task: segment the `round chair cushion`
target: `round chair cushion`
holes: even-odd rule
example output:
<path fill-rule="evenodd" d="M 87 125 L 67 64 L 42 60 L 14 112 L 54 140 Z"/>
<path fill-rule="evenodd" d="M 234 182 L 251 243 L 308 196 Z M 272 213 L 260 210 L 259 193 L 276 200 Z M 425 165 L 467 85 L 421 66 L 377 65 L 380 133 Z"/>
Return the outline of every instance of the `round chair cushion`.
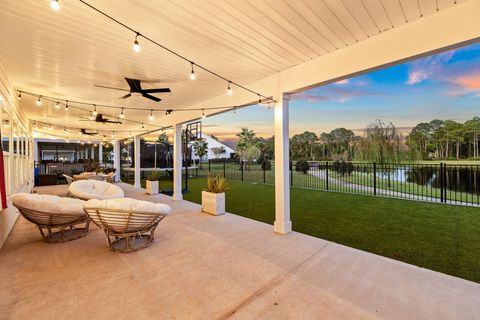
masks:
<path fill-rule="evenodd" d="M 85 213 L 83 209 L 85 201 L 79 199 L 75 199 L 56 196 L 52 195 L 34 194 L 24 193 L 20 193 L 13 196 L 13 204 L 20 207 L 31 210 L 38 211 L 46 213 L 55 214 L 63 214 L 83 216 Z"/>
<path fill-rule="evenodd" d="M 134 212 L 143 213 L 153 213 L 157 214 L 168 215 L 171 211 L 170 206 L 160 203 L 155 203 L 128 198 L 117 198 L 119 199 L 99 200 L 95 199 L 89 200 L 84 205 L 85 209 L 106 209 L 113 210 Z"/>
<path fill-rule="evenodd" d="M 68 192 L 74 196 L 78 198 L 87 200 L 94 199 L 110 199 L 123 198 L 124 194 L 123 190 L 119 187 L 110 183 L 102 181 L 90 180 L 80 180 L 72 182 L 68 188 Z"/>

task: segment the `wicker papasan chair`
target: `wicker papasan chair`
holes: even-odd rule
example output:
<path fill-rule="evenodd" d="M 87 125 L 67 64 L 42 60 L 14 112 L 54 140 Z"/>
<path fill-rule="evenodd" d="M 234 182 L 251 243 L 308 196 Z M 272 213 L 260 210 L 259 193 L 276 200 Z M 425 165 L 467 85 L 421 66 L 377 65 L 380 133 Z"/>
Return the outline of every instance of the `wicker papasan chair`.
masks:
<path fill-rule="evenodd" d="M 115 252 L 127 252 L 138 251 L 151 245 L 154 238 L 154 233 L 158 223 L 170 213 L 171 209 L 168 205 L 158 203 L 154 203 L 128 198 L 118 198 L 120 199 L 100 200 L 93 199 L 86 202 L 84 208 L 85 212 L 90 216 L 91 220 L 105 232 L 111 250 Z"/>
<path fill-rule="evenodd" d="M 84 200 L 98 199 L 100 200 L 122 198 L 124 197 L 124 193 L 122 189 L 114 184 L 103 181 L 91 180 L 80 180 L 72 182 L 69 186 L 67 196 Z"/>
<path fill-rule="evenodd" d="M 65 242 L 83 237 L 88 233 L 90 219 L 85 213 L 83 208 L 85 203 L 83 200 L 68 198 L 64 198 L 52 195 L 46 195 L 21 193 L 14 196 L 12 201 L 14 206 L 16 207 L 25 219 L 37 225 L 44 241 L 51 243 Z"/>

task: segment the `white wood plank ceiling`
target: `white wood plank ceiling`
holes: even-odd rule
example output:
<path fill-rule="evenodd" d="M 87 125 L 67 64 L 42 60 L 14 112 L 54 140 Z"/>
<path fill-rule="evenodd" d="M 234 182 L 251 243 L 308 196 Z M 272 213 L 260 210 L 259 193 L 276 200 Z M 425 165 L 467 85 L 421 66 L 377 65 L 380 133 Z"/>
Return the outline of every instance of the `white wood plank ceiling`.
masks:
<path fill-rule="evenodd" d="M 206 0 L 145 1 L 123 0 L 88 0 L 89 3 L 153 39 L 196 62 L 207 67 L 236 82 L 247 84 L 280 71 L 343 48 L 455 5 L 459 1 L 451 0 Z M 184 108 L 226 92 L 227 83 L 197 69 L 196 81 L 189 81 L 190 64 L 140 39 L 142 49 L 139 54 L 132 50 L 134 34 L 110 21 L 78 1 L 72 0 L 59 0 L 61 10 L 51 10 L 49 0 L 1 0 L 0 5 L 0 61 L 5 64 L 17 89 L 60 98 L 102 104 L 142 108 L 146 111 L 125 111 L 126 118 L 146 123 L 146 129 L 153 129 L 153 124 L 164 125 L 160 120 L 161 113 L 152 123 L 148 119 L 149 110 Z M 92 122 L 79 122 L 79 117 L 87 117 L 88 113 L 72 109 L 67 112 L 55 109 L 53 103 L 44 103 L 42 107 L 35 106 L 36 98 L 24 96 L 20 104 L 31 119 L 50 123 L 59 127 L 65 126 L 98 129 L 119 130 L 116 125 L 102 125 Z M 163 99 L 159 104 L 140 97 L 118 100 L 123 92 L 94 87 L 98 85 L 127 88 L 124 77 L 145 80 L 145 87 L 170 87 L 173 93 L 156 95 Z M 124 122 L 122 130 L 140 130 L 140 124 Z M 119 111 L 99 108 L 99 112 L 117 116 Z M 198 111 L 192 112 L 192 118 L 198 115 Z"/>

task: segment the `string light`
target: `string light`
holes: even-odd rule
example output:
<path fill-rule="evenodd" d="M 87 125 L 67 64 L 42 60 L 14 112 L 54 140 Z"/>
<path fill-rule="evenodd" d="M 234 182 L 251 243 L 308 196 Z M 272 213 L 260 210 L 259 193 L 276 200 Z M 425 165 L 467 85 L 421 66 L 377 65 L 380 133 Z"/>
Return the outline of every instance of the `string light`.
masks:
<path fill-rule="evenodd" d="M 35 129 L 36 127 L 36 121 L 34 121 L 33 126 Z"/>
<path fill-rule="evenodd" d="M 96 106 L 94 103 L 93 108 L 93 113 L 92 111 L 93 116 L 97 116 L 97 113 Z"/>
<path fill-rule="evenodd" d="M 21 100 L 22 96 L 20 91 L 17 97 L 18 100 Z"/>
<path fill-rule="evenodd" d="M 258 103 L 261 104 L 261 97 L 259 93 L 258 96 Z"/>
<path fill-rule="evenodd" d="M 68 101 L 67 99 L 65 107 L 65 111 L 68 111 L 69 109 Z"/>
<path fill-rule="evenodd" d="M 120 118 L 123 119 L 125 117 L 124 112 L 124 108 L 122 107 L 120 115 Z"/>
<path fill-rule="evenodd" d="M 112 134 L 112 138 L 115 138 L 115 132 L 113 130 Z"/>
<path fill-rule="evenodd" d="M 229 80 L 228 84 L 227 93 L 228 95 L 232 95 L 233 91 L 231 88 L 230 83 L 231 83 Z"/>
<path fill-rule="evenodd" d="M 194 65 L 192 61 L 191 64 L 191 71 L 190 76 L 189 76 L 191 80 L 195 80 L 196 78 L 195 72 L 194 69 Z"/>
<path fill-rule="evenodd" d="M 89 120 L 94 120 L 93 112 L 91 112 L 89 118 Z"/>
<path fill-rule="evenodd" d="M 205 119 L 206 119 L 206 115 L 205 114 L 204 109 L 202 109 L 202 117 L 200 118 Z"/>
<path fill-rule="evenodd" d="M 61 108 L 60 107 L 60 103 L 58 102 L 56 102 L 55 107 L 57 109 Z"/>
<path fill-rule="evenodd" d="M 120 119 L 118 119 L 117 124 L 119 126 L 121 124 Z"/>
<path fill-rule="evenodd" d="M 149 120 L 152 121 L 154 120 L 153 112 L 152 108 L 150 111 Z"/>
<path fill-rule="evenodd" d="M 142 125 L 142 129 L 144 129 L 144 124 L 142 122 L 141 127 Z"/>
<path fill-rule="evenodd" d="M 139 35 L 139 33 L 136 33 L 134 44 L 133 46 L 133 50 L 136 52 L 140 52 L 141 50 L 141 48 L 139 44 L 137 39 Z"/>
<path fill-rule="evenodd" d="M 39 96 L 36 103 L 38 105 L 36 106 L 41 106 L 42 105 L 41 96 Z"/>
<path fill-rule="evenodd" d="M 59 3 L 58 0 L 51 0 L 50 5 L 51 3 L 51 8 L 57 11 L 60 9 Z"/>

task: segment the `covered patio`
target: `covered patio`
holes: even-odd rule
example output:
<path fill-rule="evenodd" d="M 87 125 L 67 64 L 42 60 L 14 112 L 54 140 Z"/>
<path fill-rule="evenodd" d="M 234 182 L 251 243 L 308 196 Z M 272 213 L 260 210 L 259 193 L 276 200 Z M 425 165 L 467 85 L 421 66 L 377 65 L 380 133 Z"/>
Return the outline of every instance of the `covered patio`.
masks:
<path fill-rule="evenodd" d="M 109 251 L 103 232 L 94 226 L 87 237 L 59 245 L 47 245 L 43 243 L 33 225 L 20 218 L 0 253 L 0 271 L 3 280 L 0 285 L 0 304 L 2 319 L 26 319 L 35 315 L 35 319 L 66 318 L 107 318 L 127 319 L 134 318 L 221 319 L 311 319 L 315 318 L 344 319 L 400 318 L 431 319 L 476 319 L 480 303 L 480 286 L 474 283 L 294 232 L 284 236 L 272 234 L 270 225 L 231 214 L 214 218 L 202 212 L 200 206 L 186 201 L 175 202 L 163 195 L 147 196 L 144 190 L 120 183 L 127 196 L 172 205 L 173 213 L 158 227 L 154 244 L 148 249 L 128 254 L 114 254 Z M 66 190 L 66 186 L 38 187 L 36 192 L 62 195 Z"/>
<path fill-rule="evenodd" d="M 0 219 L 0 319 L 90 319 L 95 318 L 232 319 L 478 319 L 480 315 L 480 284 L 418 267 L 295 232 L 295 223 L 290 216 L 289 105 L 292 95 L 319 85 L 337 82 L 359 74 L 478 41 L 480 37 L 480 0 L 327 1 L 156 1 L 148 2 L 91 0 L 67 1 L 8 0 L 0 2 L 0 111 L 2 158 L 2 209 Z M 112 145 L 112 167 L 121 172 L 122 141 L 133 141 L 133 186 L 120 181 L 120 174 L 115 175 L 115 184 L 123 189 L 126 197 L 171 205 L 172 213 L 158 226 L 153 246 L 137 252 L 119 255 L 109 250 L 103 233 L 95 224 L 86 237 L 57 245 L 42 242 L 34 225 L 27 222 L 12 205 L 12 198 L 19 193 L 66 195 L 66 185 L 33 188 L 38 141 L 94 143 L 74 153 L 74 159 L 103 161 L 103 143 Z M 199 205 L 183 200 L 182 167 L 187 166 L 182 148 L 186 127 L 202 119 L 254 105 L 274 108 L 274 220 L 266 224 L 228 213 L 217 218 L 203 213 Z M 173 196 L 147 195 L 141 185 L 141 141 L 147 136 L 165 131 L 173 142 Z M 318 208 L 318 215 L 328 209 L 328 204 Z"/>

